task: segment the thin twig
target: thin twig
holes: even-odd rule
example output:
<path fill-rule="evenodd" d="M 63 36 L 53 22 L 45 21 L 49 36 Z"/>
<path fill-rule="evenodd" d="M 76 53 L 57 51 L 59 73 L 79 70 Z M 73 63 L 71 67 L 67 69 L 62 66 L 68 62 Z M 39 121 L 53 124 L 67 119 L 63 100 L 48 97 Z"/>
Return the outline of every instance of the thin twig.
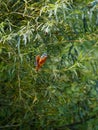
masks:
<path fill-rule="evenodd" d="M 19 97 L 21 100 L 21 93 L 20 80 L 20 63 L 18 66 L 18 83 L 19 93 Z"/>
<path fill-rule="evenodd" d="M 33 16 L 29 15 L 25 15 L 24 13 L 16 12 L 12 12 L 9 14 L 18 14 L 24 17 L 33 18 Z"/>
<path fill-rule="evenodd" d="M 14 127 L 19 127 L 21 125 L 19 124 L 13 125 L 9 124 L 11 125 L 0 126 L 0 129 L 2 129 Z"/>
<path fill-rule="evenodd" d="M 96 117 L 98 116 L 94 115 L 90 117 L 89 117 L 86 119 L 82 121 L 72 123 L 72 124 L 65 125 L 57 128 L 55 126 L 54 130 L 65 130 L 65 128 L 67 128 L 74 129 L 77 125 L 81 125 L 82 124 L 85 122 L 85 123 L 90 120 L 93 119 L 98 118 Z"/>

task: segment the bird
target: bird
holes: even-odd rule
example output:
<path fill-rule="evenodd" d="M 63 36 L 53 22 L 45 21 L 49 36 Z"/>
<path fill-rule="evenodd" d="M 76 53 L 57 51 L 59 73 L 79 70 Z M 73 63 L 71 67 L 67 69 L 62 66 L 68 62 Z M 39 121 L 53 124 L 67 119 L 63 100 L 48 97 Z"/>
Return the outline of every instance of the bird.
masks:
<path fill-rule="evenodd" d="M 36 71 L 37 71 L 42 67 L 45 62 L 47 58 L 47 53 L 43 53 L 41 56 L 39 55 L 36 56 Z"/>

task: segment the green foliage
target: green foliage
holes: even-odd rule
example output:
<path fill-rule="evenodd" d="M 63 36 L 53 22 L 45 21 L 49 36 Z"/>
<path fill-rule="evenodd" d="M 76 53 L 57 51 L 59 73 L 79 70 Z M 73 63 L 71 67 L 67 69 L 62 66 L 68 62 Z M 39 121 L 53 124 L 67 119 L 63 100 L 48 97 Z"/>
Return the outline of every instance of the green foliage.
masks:
<path fill-rule="evenodd" d="M 69 130 L 74 129 L 79 129 L 89 130 L 90 126 L 93 130 L 97 130 L 98 100 L 98 91 L 96 83 L 98 79 L 98 28 L 98 6 L 97 2 L 93 7 L 88 6 L 90 1 L 78 1 L 80 2 L 69 0 L 53 0 L 40 1 L 36 0 L 23 0 L 6 0 L 4 1 L 0 0 L 0 7 L 2 8 L 0 12 L 0 71 L 1 69 L 0 78 L 0 103 L 1 107 L 0 116 L 0 128 L 9 129 L 18 129 L 22 130 L 37 129 L 65 129 L 65 128 Z M 36 73 L 35 66 L 35 59 L 36 55 L 44 53 L 45 51 L 48 55 L 47 60 L 40 70 Z"/>

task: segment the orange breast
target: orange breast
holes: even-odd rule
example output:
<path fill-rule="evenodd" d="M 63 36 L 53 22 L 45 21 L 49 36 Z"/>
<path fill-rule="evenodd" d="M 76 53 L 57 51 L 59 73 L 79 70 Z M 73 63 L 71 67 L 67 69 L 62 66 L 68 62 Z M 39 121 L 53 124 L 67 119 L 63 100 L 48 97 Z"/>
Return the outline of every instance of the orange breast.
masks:
<path fill-rule="evenodd" d="M 47 56 L 40 58 L 39 63 L 41 67 L 45 62 L 47 58 Z"/>
<path fill-rule="evenodd" d="M 36 55 L 36 71 L 38 71 L 42 66 L 45 62 L 47 58 L 47 56 L 41 56 L 40 58 L 39 54 L 37 57 Z"/>

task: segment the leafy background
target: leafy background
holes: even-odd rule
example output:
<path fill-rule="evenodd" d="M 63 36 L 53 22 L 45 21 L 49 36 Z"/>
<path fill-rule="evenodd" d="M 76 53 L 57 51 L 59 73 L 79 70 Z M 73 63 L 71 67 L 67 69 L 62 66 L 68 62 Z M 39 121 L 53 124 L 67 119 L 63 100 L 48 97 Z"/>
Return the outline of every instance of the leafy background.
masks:
<path fill-rule="evenodd" d="M 1 7 L 0 16 L 0 72 L 0 108 L 1 106 L 0 115 L 0 129 L 18 129 L 23 130 L 36 129 L 40 130 L 41 129 L 58 130 L 56 129 L 77 130 L 97 130 L 98 128 L 97 121 L 98 123 L 98 82 L 97 84 L 98 76 L 98 9 L 98 1 L 82 0 L 61 0 L 63 1 L 55 0 L 41 0 L 43 1 L 35 0 L 4 0 L 6 1 L 0 0 L 0 9 Z M 46 62 L 40 70 L 36 73 L 35 66 L 35 59 L 36 55 L 44 53 L 45 52 L 49 55 Z M 96 3 L 93 5 L 94 1 Z"/>

